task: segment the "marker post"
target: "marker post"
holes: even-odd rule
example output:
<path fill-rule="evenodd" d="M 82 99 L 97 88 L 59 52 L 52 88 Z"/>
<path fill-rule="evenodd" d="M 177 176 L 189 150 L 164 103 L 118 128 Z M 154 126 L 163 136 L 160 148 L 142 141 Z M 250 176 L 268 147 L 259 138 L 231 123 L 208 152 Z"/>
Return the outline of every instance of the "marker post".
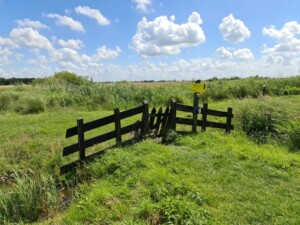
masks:
<path fill-rule="evenodd" d="M 192 132 L 195 133 L 197 132 L 197 124 L 198 114 L 201 114 L 201 107 L 199 107 L 199 103 L 200 93 L 204 93 L 206 89 L 205 88 L 206 85 L 202 83 L 201 84 L 201 80 L 197 80 L 192 86 L 192 90 L 194 93 L 193 111 L 193 119 Z"/>

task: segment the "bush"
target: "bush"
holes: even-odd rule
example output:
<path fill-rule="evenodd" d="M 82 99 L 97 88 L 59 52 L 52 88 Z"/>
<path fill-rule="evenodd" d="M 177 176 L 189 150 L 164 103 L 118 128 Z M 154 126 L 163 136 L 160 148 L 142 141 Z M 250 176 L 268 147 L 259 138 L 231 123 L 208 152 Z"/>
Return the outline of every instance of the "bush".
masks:
<path fill-rule="evenodd" d="M 28 98 L 30 99 L 25 99 L 19 102 L 18 103 L 15 107 L 15 111 L 20 114 L 24 115 L 29 114 L 35 114 L 46 111 L 45 110 L 45 107 L 43 101 L 39 99 L 33 98 Z"/>
<path fill-rule="evenodd" d="M 70 86 L 74 86 L 78 87 L 82 85 L 85 85 L 90 83 L 87 79 L 76 74 L 67 71 L 63 71 L 61 72 L 56 73 L 52 76 L 47 78 L 39 79 L 36 80 L 32 83 L 36 86 L 40 86 L 45 87 L 51 90 L 52 91 L 61 91 L 65 90 Z"/>
<path fill-rule="evenodd" d="M 37 221 L 41 216 L 46 217 L 50 215 L 58 206 L 59 198 L 54 179 L 51 177 L 47 177 L 39 175 L 32 177 L 27 173 L 14 173 L 15 180 L 13 185 L 9 187 L 9 189 L 2 191 L 0 190 L 0 224 L 15 223 L 29 223 Z"/>

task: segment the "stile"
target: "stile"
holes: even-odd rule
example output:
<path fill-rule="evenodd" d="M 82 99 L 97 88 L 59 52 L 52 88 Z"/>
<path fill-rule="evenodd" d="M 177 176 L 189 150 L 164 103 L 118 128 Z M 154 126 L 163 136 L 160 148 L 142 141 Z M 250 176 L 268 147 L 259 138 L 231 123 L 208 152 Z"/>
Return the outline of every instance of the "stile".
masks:
<path fill-rule="evenodd" d="M 119 108 L 115 108 L 114 111 L 115 121 L 115 125 L 116 139 L 116 143 L 117 147 L 121 147 L 122 143 L 121 130 L 120 112 Z"/>
<path fill-rule="evenodd" d="M 67 129 L 66 138 L 76 135 L 78 136 L 78 143 L 63 148 L 63 156 L 65 156 L 79 151 L 79 159 L 76 161 L 68 164 L 61 167 L 61 175 L 75 168 L 84 161 L 86 162 L 95 157 L 104 153 L 104 151 L 101 151 L 88 156 L 86 156 L 85 149 L 99 143 L 115 138 L 117 144 L 109 148 L 125 146 L 126 142 L 131 143 L 133 139 L 122 143 L 122 135 L 132 132 L 135 132 L 135 137 L 142 135 L 146 135 L 149 131 L 149 129 L 156 129 L 159 136 L 165 134 L 167 127 L 176 131 L 176 124 L 192 125 L 192 132 L 197 133 L 197 126 L 201 126 L 201 130 L 204 132 L 207 126 L 208 127 L 225 129 L 226 133 L 230 133 L 234 128 L 232 121 L 233 116 L 232 112 L 232 108 L 228 108 L 227 112 L 208 109 L 208 104 L 203 102 L 203 107 L 201 111 L 202 116 L 202 120 L 198 120 L 199 94 L 195 92 L 193 106 L 189 106 L 178 104 L 175 99 L 172 99 L 171 104 L 171 108 L 167 107 L 164 112 L 161 106 L 157 113 L 155 106 L 149 115 L 149 106 L 146 100 L 141 106 L 121 112 L 120 112 L 119 108 L 114 109 L 114 113 L 113 115 L 96 120 L 84 124 L 82 119 L 77 119 L 77 126 Z M 89 139 L 85 140 L 84 132 L 115 122 L 115 130 L 106 133 Z M 142 121 L 137 121 L 134 123 L 121 128 L 121 120 L 137 114 L 142 112 Z M 222 123 L 207 121 L 207 115 L 226 117 L 226 123 Z M 193 118 L 191 119 L 176 117 L 177 110 L 193 113 Z"/>

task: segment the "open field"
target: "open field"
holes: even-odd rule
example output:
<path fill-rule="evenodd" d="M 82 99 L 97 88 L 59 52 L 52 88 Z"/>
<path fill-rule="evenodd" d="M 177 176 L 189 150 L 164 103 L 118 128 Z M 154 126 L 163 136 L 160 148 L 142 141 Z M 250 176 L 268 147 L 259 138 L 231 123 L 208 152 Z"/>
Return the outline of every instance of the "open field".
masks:
<path fill-rule="evenodd" d="M 0 90 L 6 89 L 10 89 L 16 87 L 13 85 L 0 85 Z"/>
<path fill-rule="evenodd" d="M 160 145 L 156 140 L 148 139 L 127 148 L 110 150 L 95 162 L 73 173 L 63 176 L 59 176 L 59 167 L 72 158 L 65 159 L 61 156 L 63 147 L 73 141 L 65 139 L 65 129 L 76 125 L 76 119 L 82 117 L 86 122 L 112 114 L 113 107 L 119 106 L 123 109 L 140 104 L 140 99 L 149 98 L 150 106 L 165 106 L 172 96 L 187 104 L 191 104 L 190 84 L 175 84 L 176 88 L 161 86 L 149 89 L 126 84 L 86 86 L 82 85 L 75 87 L 62 84 L 40 84 L 27 88 L 18 87 L 2 91 L 0 97 L 0 186 L 0 223 L 77 224 L 300 224 L 300 189 L 300 156 L 299 152 L 300 122 L 300 95 L 295 94 L 300 87 L 298 78 L 290 78 L 291 82 L 274 80 L 275 85 L 269 84 L 269 96 L 262 97 L 259 92 L 255 98 L 255 91 L 243 88 L 250 87 L 248 82 L 258 83 L 262 80 L 245 80 L 211 83 L 213 94 L 204 96 L 211 109 L 226 110 L 228 106 L 233 108 L 235 130 L 228 136 L 222 131 L 208 128 L 206 132 L 193 135 L 175 135 L 169 145 Z M 106 132 L 114 128 L 108 126 L 92 132 L 87 136 Z M 216 100 L 216 87 L 228 97 Z M 92 147 L 91 152 L 101 150 L 111 143 Z M 135 117 L 123 122 L 130 123 L 140 118 Z M 182 126 L 177 129 L 189 130 L 192 128 Z M 34 99 L 34 108 L 27 99 Z M 281 86 L 283 91 L 279 93 L 276 85 Z M 192 117 L 187 113 L 182 113 L 182 117 Z M 238 92 L 239 98 L 234 97 L 234 91 Z M 36 109 L 37 102 L 43 103 Z"/>

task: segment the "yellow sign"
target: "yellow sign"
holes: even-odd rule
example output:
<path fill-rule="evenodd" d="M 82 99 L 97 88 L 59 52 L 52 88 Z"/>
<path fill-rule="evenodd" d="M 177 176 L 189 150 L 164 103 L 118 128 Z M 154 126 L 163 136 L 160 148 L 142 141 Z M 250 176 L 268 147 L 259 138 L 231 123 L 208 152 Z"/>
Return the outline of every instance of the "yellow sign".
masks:
<path fill-rule="evenodd" d="M 195 94 L 195 92 L 201 93 L 204 93 L 206 90 L 206 85 L 202 83 L 196 83 L 192 84 L 192 90 Z"/>

